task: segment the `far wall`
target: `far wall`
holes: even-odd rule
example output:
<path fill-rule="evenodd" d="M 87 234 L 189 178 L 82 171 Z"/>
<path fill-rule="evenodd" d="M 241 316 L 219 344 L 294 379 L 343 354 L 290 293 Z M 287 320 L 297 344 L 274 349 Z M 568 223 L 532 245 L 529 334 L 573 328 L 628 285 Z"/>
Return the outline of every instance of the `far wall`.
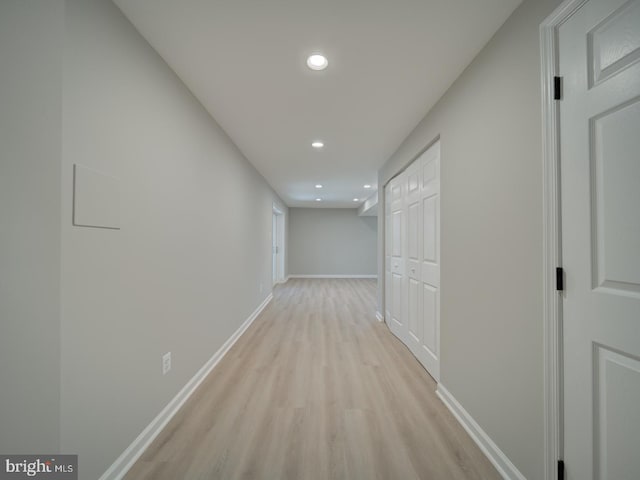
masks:
<path fill-rule="evenodd" d="M 377 217 L 359 217 L 356 209 L 316 208 L 289 208 L 289 272 L 291 276 L 302 275 L 368 275 L 375 276 L 377 272 L 376 254 L 377 238 Z"/>

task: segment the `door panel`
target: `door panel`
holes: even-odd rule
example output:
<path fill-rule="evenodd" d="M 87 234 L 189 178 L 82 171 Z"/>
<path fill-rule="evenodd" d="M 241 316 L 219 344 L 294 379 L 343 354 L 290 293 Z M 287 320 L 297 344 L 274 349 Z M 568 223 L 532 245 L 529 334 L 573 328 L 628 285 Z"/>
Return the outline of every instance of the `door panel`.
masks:
<path fill-rule="evenodd" d="M 422 171 L 420 162 L 416 161 L 406 169 L 407 183 L 407 190 L 404 201 L 404 207 L 407 213 L 407 250 L 406 267 L 408 306 L 407 316 L 408 328 L 407 345 L 415 356 L 419 356 L 422 325 L 420 320 L 422 301 L 422 292 L 420 286 L 421 281 L 420 274 L 420 262 L 422 234 L 420 226 L 421 206 L 420 200 L 421 178 Z"/>
<path fill-rule="evenodd" d="M 402 326 L 402 319 L 401 314 L 402 310 L 401 305 L 402 305 L 403 287 L 402 276 L 396 273 L 392 273 L 393 305 L 391 313 L 391 317 L 393 322 L 398 326 Z"/>
<path fill-rule="evenodd" d="M 564 79 L 563 98 L 560 104 L 560 122 L 562 257 L 567 276 L 563 303 L 564 375 L 564 448 L 568 479 L 640 479 L 640 407 L 640 210 L 640 31 L 640 0 L 589 0 L 559 28 L 560 72 Z"/>
<path fill-rule="evenodd" d="M 635 1 L 630 1 L 620 7 L 598 24 L 587 36 L 589 55 L 588 59 L 589 67 L 589 86 L 592 87 L 609 78 L 640 59 L 640 35 L 637 27 L 640 23 L 640 4 Z M 608 11 L 606 5 L 600 13 L 596 5 L 594 12 L 597 16 Z"/>
<path fill-rule="evenodd" d="M 391 193 L 389 206 L 391 221 L 391 246 L 390 269 L 392 281 L 392 302 L 390 312 L 391 319 L 388 323 L 390 330 L 406 344 L 407 330 L 406 322 L 407 310 L 405 268 L 406 246 L 406 213 L 404 207 L 404 194 L 406 190 L 406 175 L 402 175 L 390 182 L 389 186 Z"/>
<path fill-rule="evenodd" d="M 385 274 L 384 299 L 385 313 L 384 317 L 386 322 L 391 322 L 392 296 L 392 284 L 391 267 L 392 245 L 391 210 L 391 189 L 388 183 L 385 188 L 385 221 L 384 225 L 385 231 Z"/>
<path fill-rule="evenodd" d="M 638 455 L 638 436 L 637 427 L 640 423 L 640 410 L 637 400 L 640 396 L 640 360 L 619 353 L 600 345 L 595 345 L 596 366 L 594 379 L 597 384 L 594 415 L 595 419 L 594 430 L 599 433 L 595 436 L 596 464 L 596 478 L 609 479 L 630 479 L 637 478 L 640 471 L 640 455 Z"/>
<path fill-rule="evenodd" d="M 404 213 L 402 210 L 397 210 L 392 212 L 392 256 L 398 259 L 402 259 L 402 217 Z"/>
<path fill-rule="evenodd" d="M 408 300 L 409 306 L 408 323 L 408 329 L 411 343 L 419 344 L 420 340 L 419 329 L 420 307 L 420 295 L 421 295 L 419 282 L 413 278 L 409 277 L 408 280 Z"/>
<path fill-rule="evenodd" d="M 408 257 L 410 261 L 418 261 L 419 255 L 419 203 L 416 202 L 408 206 Z"/>
<path fill-rule="evenodd" d="M 425 195 L 427 195 L 434 192 L 428 191 L 429 186 L 435 181 L 438 174 L 436 168 L 436 164 L 432 160 L 428 161 L 423 161 L 423 183 L 422 187 Z"/>
<path fill-rule="evenodd" d="M 403 195 L 402 187 L 402 183 L 399 178 L 396 182 L 392 182 L 391 187 L 391 202 L 393 203 L 402 199 L 402 193 Z"/>
<path fill-rule="evenodd" d="M 622 292 L 640 293 L 640 257 L 637 253 L 640 242 L 640 230 L 637 223 L 620 212 L 625 212 L 629 206 L 640 205 L 640 163 L 637 156 L 640 151 L 640 98 L 636 98 L 630 103 L 625 103 L 591 120 L 592 168 L 592 223 L 595 227 L 594 264 L 594 287 L 605 287 Z"/>
<path fill-rule="evenodd" d="M 424 330 L 423 347 L 432 358 L 437 358 L 437 303 L 437 289 L 425 283 L 423 286 L 423 308 Z"/>
<path fill-rule="evenodd" d="M 440 307 L 440 207 L 440 142 L 437 142 L 424 153 L 422 157 L 424 175 L 421 192 L 423 250 L 421 264 L 423 288 L 423 316 L 422 320 L 423 330 L 420 359 L 434 379 L 439 380 L 439 357 Z"/>
<path fill-rule="evenodd" d="M 437 258 L 436 259 L 437 227 L 437 223 L 438 219 L 436 214 L 438 205 L 437 204 L 437 195 L 423 199 L 423 208 L 424 216 L 423 220 L 424 236 L 424 261 L 436 262 Z"/>
<path fill-rule="evenodd" d="M 420 172 L 418 166 L 410 166 L 407 170 L 407 179 L 408 177 L 407 186 L 407 195 L 411 196 L 413 194 L 418 192 L 420 188 L 420 182 L 419 178 Z"/>

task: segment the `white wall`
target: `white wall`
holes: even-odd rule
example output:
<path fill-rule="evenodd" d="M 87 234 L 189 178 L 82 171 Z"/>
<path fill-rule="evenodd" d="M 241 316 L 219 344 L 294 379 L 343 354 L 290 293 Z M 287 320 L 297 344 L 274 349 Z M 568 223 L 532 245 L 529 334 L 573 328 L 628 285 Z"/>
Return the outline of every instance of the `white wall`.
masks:
<path fill-rule="evenodd" d="M 299 275 L 376 275 L 377 217 L 359 217 L 356 209 L 320 208 L 290 208 L 289 237 L 289 271 L 292 276 Z"/>
<path fill-rule="evenodd" d="M 269 186 L 180 81 L 111 2 L 106 0 L 68 0 L 66 5 L 63 122 L 62 201 L 62 375 L 61 450 L 78 453 L 84 478 L 98 477 L 265 298 L 271 291 L 271 225 L 273 200 L 286 210 Z M 69 221 L 72 211 L 72 168 L 76 162 L 120 178 L 121 230 L 73 227 Z M 173 369 L 167 376 L 161 376 L 161 354 L 172 351 Z"/>
<path fill-rule="evenodd" d="M 41 453 L 57 451 L 59 435 L 60 315 L 59 295 L 60 271 L 59 257 L 60 237 L 61 53 L 64 4 L 60 1 L 2 0 L 0 4 L 0 452 L 7 454 Z"/>
<path fill-rule="evenodd" d="M 558 4 L 559 0 L 525 0 L 445 95 L 421 122 L 379 172 L 379 193 L 385 183 L 440 134 L 442 151 L 441 170 L 441 302 L 441 381 L 529 480 L 543 479 L 542 220 L 542 177 L 539 24 Z M 379 255 L 379 266 L 383 267 L 383 256 Z"/>
<path fill-rule="evenodd" d="M 7 453 L 78 453 L 82 478 L 97 479 L 271 291 L 271 218 L 273 201 L 288 215 L 288 209 L 187 89 L 109 0 L 27 1 L 17 0 L 0 2 L 0 152 L 2 156 L 0 183 L 1 242 L 0 256 L 0 311 L 2 315 L 0 342 L 0 451 Z M 120 205 L 120 230 L 72 226 L 73 165 L 77 163 L 119 178 L 120 193 L 108 201 Z M 172 351 L 173 370 L 161 376 L 161 354 Z"/>

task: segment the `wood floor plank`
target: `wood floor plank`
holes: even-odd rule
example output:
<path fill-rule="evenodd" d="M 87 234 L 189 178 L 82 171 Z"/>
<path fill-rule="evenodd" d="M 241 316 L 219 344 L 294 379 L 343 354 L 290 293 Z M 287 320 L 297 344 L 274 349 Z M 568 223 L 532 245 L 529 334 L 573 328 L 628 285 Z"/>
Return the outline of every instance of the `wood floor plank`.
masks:
<path fill-rule="evenodd" d="M 368 279 L 293 279 L 275 288 L 274 299 L 185 404 L 126 475 L 126 480 L 223 480 L 326 479 L 345 480 L 372 479 L 489 480 L 501 477 L 435 394 L 435 383 L 405 346 L 392 335 L 384 324 L 375 320 L 376 282 Z"/>

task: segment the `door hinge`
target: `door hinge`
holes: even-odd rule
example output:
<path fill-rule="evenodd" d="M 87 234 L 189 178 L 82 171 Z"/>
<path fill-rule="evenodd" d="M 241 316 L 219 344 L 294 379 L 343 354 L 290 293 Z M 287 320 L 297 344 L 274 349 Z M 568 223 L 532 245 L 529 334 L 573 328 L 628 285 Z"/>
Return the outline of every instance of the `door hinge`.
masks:
<path fill-rule="evenodd" d="M 560 480 L 564 480 L 565 476 L 565 470 L 564 461 L 562 460 L 558 460 L 557 463 L 557 479 Z"/>
<path fill-rule="evenodd" d="M 562 77 L 558 76 L 554 76 L 553 80 L 553 96 L 554 100 L 561 100 L 562 98 Z"/>
<path fill-rule="evenodd" d="M 556 290 L 559 291 L 563 291 L 564 289 L 564 271 L 562 267 L 557 267 L 556 270 Z"/>

